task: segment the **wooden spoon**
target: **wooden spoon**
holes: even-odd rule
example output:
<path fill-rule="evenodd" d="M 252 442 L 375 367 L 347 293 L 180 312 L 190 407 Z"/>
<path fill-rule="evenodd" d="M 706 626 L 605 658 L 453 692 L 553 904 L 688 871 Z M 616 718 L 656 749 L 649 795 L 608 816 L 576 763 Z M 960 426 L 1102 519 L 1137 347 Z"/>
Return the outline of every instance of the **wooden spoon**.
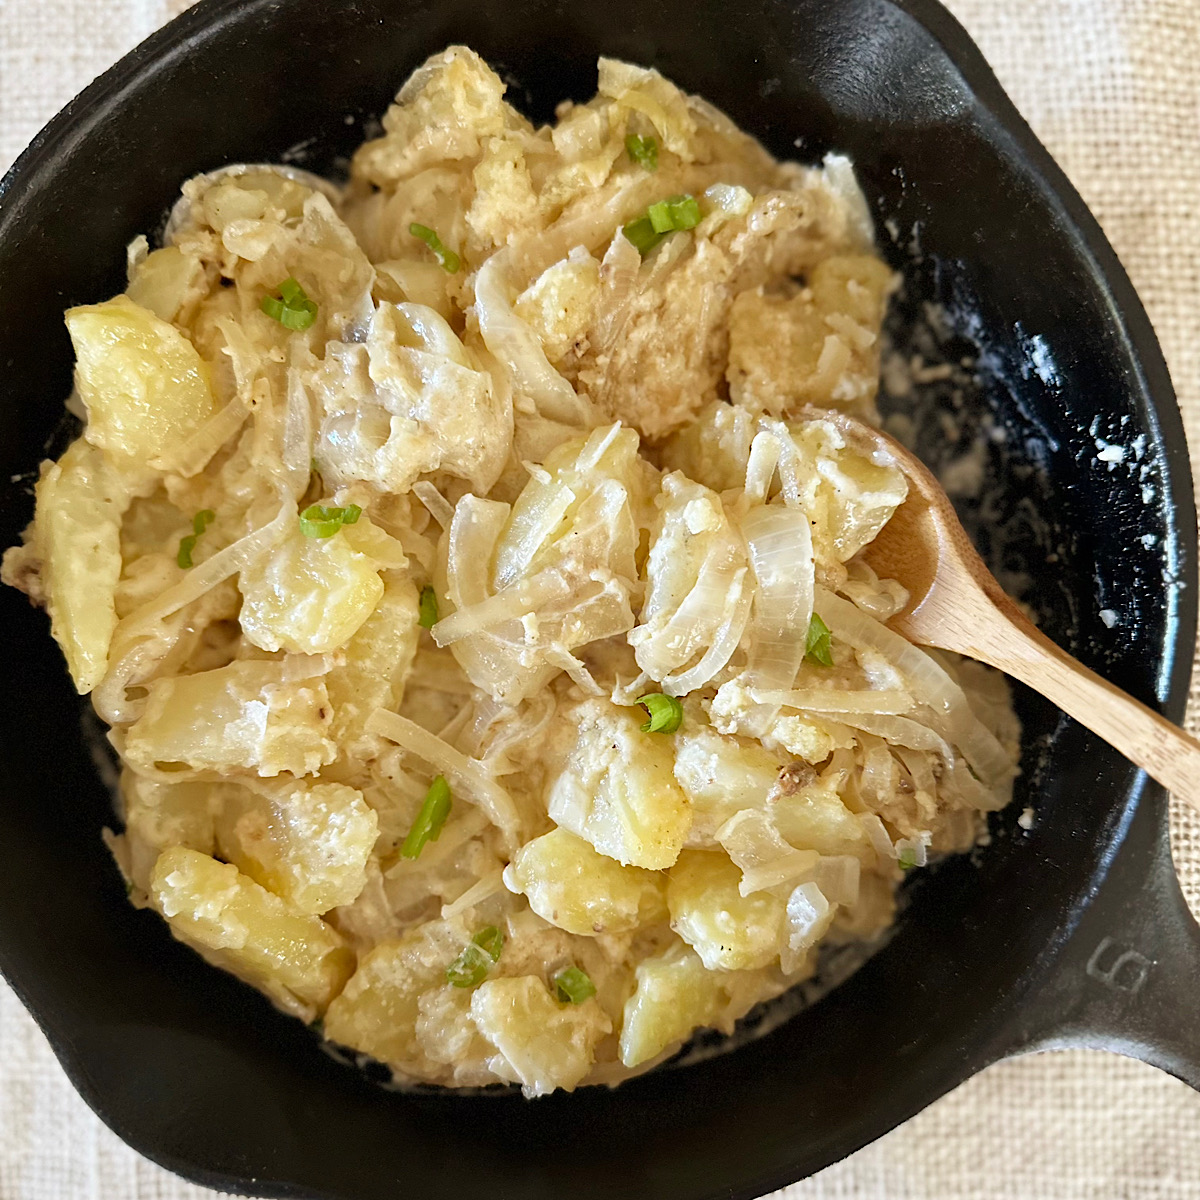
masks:
<path fill-rule="evenodd" d="M 926 467 L 891 437 L 850 417 L 812 413 L 834 421 L 861 450 L 891 459 L 908 479 L 908 497 L 862 555 L 879 577 L 897 579 L 910 593 L 909 605 L 887 624 L 913 643 L 956 652 L 997 668 L 1039 692 L 1196 809 L 1200 810 L 1200 742 L 1075 660 L 1038 630 L 1001 588 L 972 545 L 944 490 Z"/>

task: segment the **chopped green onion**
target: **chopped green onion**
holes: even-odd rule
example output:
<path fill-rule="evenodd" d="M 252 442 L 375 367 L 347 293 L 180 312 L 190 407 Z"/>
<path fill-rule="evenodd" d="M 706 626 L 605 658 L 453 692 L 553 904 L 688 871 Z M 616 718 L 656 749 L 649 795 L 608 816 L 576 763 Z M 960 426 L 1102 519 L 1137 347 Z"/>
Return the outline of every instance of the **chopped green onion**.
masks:
<path fill-rule="evenodd" d="M 420 810 L 400 848 L 401 857 L 416 859 L 427 842 L 436 841 L 451 810 L 451 791 L 444 776 L 438 775 L 432 782 L 426 794 Z"/>
<path fill-rule="evenodd" d="M 459 271 L 460 265 L 459 255 L 445 246 L 436 232 L 428 227 L 417 223 L 411 223 L 409 227 L 410 234 L 425 243 L 434 254 L 438 262 L 447 273 L 453 274 Z"/>
<path fill-rule="evenodd" d="M 494 962 L 499 961 L 504 943 L 503 933 L 495 926 L 488 926 L 473 935 L 472 942 L 483 949 Z"/>
<path fill-rule="evenodd" d="M 689 194 L 682 194 L 671 198 L 668 202 L 675 230 L 690 230 L 699 224 L 702 218 L 698 203 L 694 197 Z"/>
<path fill-rule="evenodd" d="M 626 224 L 623 228 L 624 235 L 640 253 L 643 258 L 654 249 L 662 239 L 662 235 L 655 231 L 649 217 L 645 216 Z"/>
<path fill-rule="evenodd" d="M 683 718 L 683 710 L 679 699 L 660 693 L 650 693 L 638 698 L 637 703 L 647 711 L 649 720 L 640 727 L 643 732 L 654 733 L 673 733 L 679 728 Z"/>
<path fill-rule="evenodd" d="M 503 933 L 495 926 L 487 926 L 474 935 L 471 942 L 447 969 L 446 978 L 453 986 L 463 988 L 476 986 L 486 977 L 492 964 L 499 960 L 504 942 Z"/>
<path fill-rule="evenodd" d="M 193 533 L 181 538 L 177 555 L 177 565 L 183 569 L 190 569 L 193 565 L 193 553 L 198 540 L 208 526 L 215 518 L 215 512 L 209 508 L 197 513 L 193 520 Z"/>
<path fill-rule="evenodd" d="M 675 228 L 674 221 L 669 202 L 664 200 L 651 205 L 648 210 L 647 216 L 655 233 L 662 234 L 672 232 Z"/>
<path fill-rule="evenodd" d="M 354 503 L 345 507 L 330 507 L 314 504 L 304 509 L 299 516 L 302 535 L 317 539 L 331 538 L 343 525 L 354 525 L 362 515 L 362 508 Z"/>
<path fill-rule="evenodd" d="M 446 968 L 446 979 L 453 986 L 459 988 L 470 988 L 482 983 L 487 976 L 492 962 L 486 952 L 474 942 L 468 944 L 453 962 Z"/>
<path fill-rule="evenodd" d="M 596 994 L 596 988 L 589 976 L 577 966 L 570 966 L 555 976 L 553 981 L 558 998 L 562 1003 L 580 1004 Z"/>
<path fill-rule="evenodd" d="M 669 232 L 690 230 L 700 223 L 701 215 L 698 203 L 692 195 L 679 194 L 651 205 L 646 215 L 628 223 L 622 228 L 626 237 L 644 258 Z"/>
<path fill-rule="evenodd" d="M 421 590 L 418 609 L 420 628 L 431 629 L 437 622 L 439 618 L 439 613 L 437 597 L 433 587 L 428 585 Z"/>
<path fill-rule="evenodd" d="M 302 332 L 314 323 L 318 309 L 317 304 L 308 297 L 299 283 L 293 278 L 288 278 L 275 289 L 279 296 L 270 295 L 264 296 L 261 302 L 262 311 L 289 329 Z"/>
<path fill-rule="evenodd" d="M 898 864 L 902 870 L 908 871 L 916 866 L 916 853 L 914 849 L 910 848 L 906 848 L 900 852 L 898 859 Z"/>
<path fill-rule="evenodd" d="M 829 667 L 833 667 L 833 662 L 831 650 L 831 632 L 820 616 L 814 612 L 811 617 L 807 633 L 805 651 L 806 657 L 822 665 Z"/>
<path fill-rule="evenodd" d="M 625 139 L 625 146 L 630 159 L 651 173 L 657 169 L 658 147 L 656 139 L 651 136 L 644 137 L 634 134 L 628 134 Z"/>

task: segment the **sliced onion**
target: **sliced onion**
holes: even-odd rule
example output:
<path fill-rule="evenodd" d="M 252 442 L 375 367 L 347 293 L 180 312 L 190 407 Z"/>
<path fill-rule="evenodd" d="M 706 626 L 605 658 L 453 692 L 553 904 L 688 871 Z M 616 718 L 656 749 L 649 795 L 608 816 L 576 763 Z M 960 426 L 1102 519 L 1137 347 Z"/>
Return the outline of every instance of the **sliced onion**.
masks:
<path fill-rule="evenodd" d="M 880 817 L 871 811 L 858 814 L 858 819 L 879 859 L 885 861 L 897 858 L 897 852 L 887 831 Z"/>
<path fill-rule="evenodd" d="M 458 609 L 435 624 L 430 631 L 438 647 L 445 647 L 477 633 L 489 631 L 507 621 L 519 618 L 557 600 L 563 599 L 572 594 L 572 584 L 558 569 L 548 569 L 530 578 L 521 580 L 475 604 Z"/>
<path fill-rule="evenodd" d="M 504 889 L 502 869 L 496 869 L 481 878 L 456 899 L 441 908 L 441 919 L 452 920 L 469 909 L 485 901 Z"/>
<path fill-rule="evenodd" d="M 855 646 L 875 650 L 893 663 L 912 687 L 914 698 L 930 707 L 944 722 L 941 734 L 960 748 L 969 763 L 984 780 L 993 781 L 1011 776 L 1013 768 L 1011 758 L 993 734 L 980 722 L 971 709 L 961 688 L 931 657 L 879 622 L 872 619 L 851 603 L 818 586 L 816 590 L 817 607 L 834 636 Z"/>
<path fill-rule="evenodd" d="M 419 480 L 413 484 L 411 490 L 437 523 L 444 529 L 449 529 L 454 513 L 454 508 L 443 496 L 433 484 L 427 480 Z"/>
<path fill-rule="evenodd" d="M 815 882 L 805 882 L 796 887 L 788 898 L 786 909 L 787 948 L 795 955 L 802 955 L 814 946 L 827 932 L 836 912 L 836 906 L 831 905 Z"/>
<path fill-rule="evenodd" d="M 804 656 L 806 635 L 813 609 L 814 587 L 814 559 L 809 519 L 803 511 L 780 506 L 762 506 L 745 515 L 741 524 L 757 586 L 750 630 L 750 645 L 742 681 L 751 688 L 767 691 L 791 688 Z M 761 736 L 778 715 L 779 705 L 757 704 L 741 723 L 746 732 Z"/>
<path fill-rule="evenodd" d="M 726 666 L 741 641 L 750 617 L 753 592 L 748 585 L 748 568 L 742 567 L 735 572 L 721 600 L 723 618 L 711 643 L 699 661 L 691 668 L 682 672 L 665 674 L 661 682 L 662 690 L 668 695 L 683 696 L 709 683 L 716 674 Z M 700 580 L 680 608 L 679 615 L 691 606 L 692 598 L 696 597 L 694 620 L 699 621 L 703 605 L 712 604 L 712 599 L 699 592 L 704 580 Z"/>
<path fill-rule="evenodd" d="M 912 698 L 905 692 L 893 689 L 866 690 L 842 690 L 830 688 L 817 688 L 770 691 L 756 688 L 751 690 L 752 698 L 759 702 L 816 713 L 887 715 L 908 713 L 914 708 Z"/>
<path fill-rule="evenodd" d="M 782 838 L 768 815 L 761 809 L 747 808 L 736 813 L 716 831 L 716 840 L 744 874 L 738 889 L 743 897 L 756 891 L 811 878 L 820 857 L 816 851 L 796 849 Z"/>
<path fill-rule="evenodd" d="M 505 836 L 506 844 L 510 852 L 515 852 L 520 822 L 514 802 L 507 792 L 484 770 L 479 762 L 465 755 L 411 720 L 384 709 L 376 709 L 367 720 L 366 730 L 396 743 L 404 750 L 428 763 L 445 776 L 455 790 L 460 791 L 479 805 Z"/>
<path fill-rule="evenodd" d="M 488 349 L 511 376 L 513 390 L 533 401 L 542 416 L 581 428 L 594 424 L 590 401 L 576 394 L 569 382 L 550 365 L 540 341 L 533 329 L 516 315 L 510 299 L 509 250 L 500 250 L 489 257 L 475 276 L 475 307 L 481 335 Z"/>
<path fill-rule="evenodd" d="M 830 902 L 847 906 L 852 906 L 857 903 L 860 889 L 861 863 L 857 857 L 850 855 L 837 855 L 835 856 L 822 856 L 816 867 L 814 881 L 824 895 Z"/>

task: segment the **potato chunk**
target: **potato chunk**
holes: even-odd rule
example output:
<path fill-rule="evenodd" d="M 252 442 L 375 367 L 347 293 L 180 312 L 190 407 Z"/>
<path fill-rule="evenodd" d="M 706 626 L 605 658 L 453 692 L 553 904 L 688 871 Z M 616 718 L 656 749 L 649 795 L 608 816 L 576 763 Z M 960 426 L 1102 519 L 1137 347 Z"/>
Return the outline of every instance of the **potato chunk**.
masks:
<path fill-rule="evenodd" d="M 124 295 L 103 303 L 70 309 L 65 318 L 76 353 L 76 386 L 89 414 L 85 436 L 90 443 L 109 452 L 114 458 L 167 466 L 189 438 L 215 413 L 217 405 L 209 384 L 209 370 L 193 345 L 173 326 Z"/>
<path fill-rule="evenodd" d="M 516 314 L 534 329 L 541 340 L 548 359 L 555 363 L 561 361 L 591 325 L 600 294 L 600 263 L 580 246 L 566 258 L 550 266 L 513 303 Z"/>
<path fill-rule="evenodd" d="M 874 539 L 907 495 L 907 483 L 897 467 L 877 464 L 849 444 L 842 432 L 830 421 L 815 420 L 792 424 L 789 430 L 800 457 L 799 475 L 803 482 L 800 502 L 811 519 L 813 543 L 818 563 L 845 562 Z"/>
<path fill-rule="evenodd" d="M 37 486 L 36 518 L 31 543 L 6 555 L 5 579 L 22 586 L 20 558 L 25 557 L 41 577 L 28 583 L 28 590 L 36 597 L 40 588 L 50 616 L 53 636 L 62 649 L 78 693 L 87 694 L 99 683 L 106 670 L 109 647 L 117 621 L 114 596 L 121 573 L 120 522 L 130 499 L 120 478 L 103 453 L 81 438 L 71 445 L 58 462 L 47 467 Z"/>
<path fill-rule="evenodd" d="M 559 1088 L 570 1091 L 585 1077 L 593 1062 L 595 1044 L 612 1029 L 611 1022 L 594 998 L 578 1005 L 558 1003 L 541 980 L 533 976 L 494 979 L 481 985 L 472 996 L 471 1015 L 478 1030 L 497 1050 L 519 1080 L 526 1097 L 539 1096 Z"/>
<path fill-rule="evenodd" d="M 211 671 L 161 679 L 151 683 L 143 715 L 127 730 L 124 758 L 137 770 L 165 769 L 224 772 L 240 769 L 269 777 L 284 772 L 299 775 L 313 773 L 336 756 L 336 745 L 327 737 L 333 714 L 324 683 L 317 679 L 287 680 L 282 662 L 239 661 Z"/>
<path fill-rule="evenodd" d="M 642 710 L 623 709 L 601 699 L 581 703 L 569 716 L 575 727 L 575 737 L 561 772 L 550 786 L 548 804 L 550 819 L 589 842 L 599 852 L 624 864 L 659 870 L 671 866 L 687 838 L 692 816 L 686 797 L 674 779 L 670 737 L 642 733 Z"/>
<path fill-rule="evenodd" d="M 490 373 L 481 370 L 445 320 L 435 310 L 414 303 L 380 304 L 371 319 L 365 344 L 330 342 L 314 386 L 322 412 L 316 453 L 325 477 L 337 486 L 363 481 L 394 493 L 406 492 L 422 474 L 438 471 L 464 478 L 481 496 L 490 490 L 503 468 L 512 441 L 512 402 L 494 386 Z"/>
<path fill-rule="evenodd" d="M 688 844 L 692 846 L 716 846 L 716 831 L 731 817 L 741 809 L 763 807 L 777 782 L 781 764 L 779 758 L 755 742 L 721 734 L 706 724 L 687 722 L 676 738 L 674 776 L 691 803 L 693 818 Z"/>
<path fill-rule="evenodd" d="M 382 942 L 365 956 L 341 995 L 331 1004 L 325 1018 L 324 1030 L 327 1038 L 365 1054 L 400 1071 L 419 1053 L 416 1041 L 419 996 L 429 988 L 445 985 L 445 970 L 462 948 L 462 937 L 441 921 L 425 923 L 395 941 Z"/>
<path fill-rule="evenodd" d="M 327 538 L 305 537 L 297 527 L 285 542 L 240 574 L 239 587 L 244 599 L 239 620 L 247 639 L 264 650 L 314 654 L 331 652 L 345 644 L 366 622 L 383 594 L 384 587 L 373 559 L 355 549 L 341 531 Z"/>
<path fill-rule="evenodd" d="M 624 932 L 667 919 L 663 876 L 639 868 L 624 866 L 594 850 L 589 843 L 564 829 L 556 829 L 524 845 L 504 874 L 509 890 L 526 895 L 534 912 L 563 930 L 585 936 Z"/>
<path fill-rule="evenodd" d="M 121 793 L 125 822 L 125 836 L 129 851 L 129 868 L 133 884 L 148 892 L 152 873 L 161 853 L 173 847 L 184 847 L 211 855 L 215 848 L 214 814 L 223 804 L 228 785 L 205 782 L 163 783 L 147 779 L 127 770 L 121 776 Z"/>
<path fill-rule="evenodd" d="M 204 267 L 197 254 L 181 250 L 178 246 L 170 245 L 150 252 L 141 262 L 131 277 L 127 292 L 129 299 L 152 312 L 164 321 L 171 322 L 184 310 L 190 310 L 203 296 L 207 289 Z"/>
<path fill-rule="evenodd" d="M 772 818 L 781 835 L 791 844 L 800 849 L 813 849 L 826 856 L 846 855 L 857 856 L 868 867 L 875 861 L 875 852 L 857 817 L 846 807 L 829 780 L 818 780 L 815 784 L 800 789 L 791 796 L 778 796 L 772 807 Z"/>
<path fill-rule="evenodd" d="M 893 276 L 888 266 L 872 255 L 834 255 L 818 263 L 811 271 L 808 289 L 791 297 L 766 293 L 762 288 L 742 292 L 734 302 L 730 316 L 728 381 L 734 402 L 778 413 L 804 403 L 870 415 L 878 384 L 880 329 Z"/>
<path fill-rule="evenodd" d="M 383 594 L 369 617 L 343 647 L 341 664 L 330 672 L 325 682 L 334 708 L 334 740 L 348 749 L 362 736 L 366 720 L 376 708 L 397 709 L 403 696 L 404 682 L 415 658 L 420 630 L 418 622 L 418 592 L 412 580 L 395 571 L 385 575 Z"/>
<path fill-rule="evenodd" d="M 378 833 L 378 818 L 355 789 L 336 783 L 310 784 L 302 780 L 285 779 L 273 784 L 260 785 L 253 790 L 239 788 L 227 801 L 216 829 L 223 855 L 243 872 L 302 912 L 320 914 L 354 901 L 366 885 L 366 865 Z"/>
<path fill-rule="evenodd" d="M 165 851 L 156 864 L 150 884 L 154 906 L 167 920 L 175 936 L 201 953 L 205 958 L 264 991 L 280 1007 L 307 1020 L 322 1012 L 350 976 L 355 959 L 336 932 L 316 916 L 301 914 L 232 867 L 193 850 L 179 847 Z"/>
<path fill-rule="evenodd" d="M 625 1004 L 619 1045 L 621 1062 L 631 1068 L 648 1061 L 688 1038 L 695 1029 L 716 1026 L 730 1032 L 734 1022 L 755 1004 L 780 989 L 771 986 L 762 972 L 709 971 L 694 951 L 677 942 L 663 954 L 643 960 L 637 967 L 635 991 Z"/>
<path fill-rule="evenodd" d="M 786 914 L 785 902 L 768 892 L 756 892 L 744 897 L 739 892 L 741 873 L 724 853 L 692 850 L 684 851 L 669 873 L 667 896 L 672 928 L 692 947 L 709 970 L 746 970 L 766 967 L 776 960 L 784 943 Z"/>

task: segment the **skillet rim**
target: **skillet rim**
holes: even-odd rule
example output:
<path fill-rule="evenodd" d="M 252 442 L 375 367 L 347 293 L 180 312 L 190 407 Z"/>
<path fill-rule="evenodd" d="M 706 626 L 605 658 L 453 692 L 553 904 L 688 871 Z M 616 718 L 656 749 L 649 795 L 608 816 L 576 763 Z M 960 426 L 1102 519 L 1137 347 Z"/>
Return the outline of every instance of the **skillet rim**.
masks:
<path fill-rule="evenodd" d="M 1171 720 L 1179 723 L 1186 705 L 1196 627 L 1196 515 L 1188 451 L 1182 420 L 1163 354 L 1144 308 L 1116 254 L 1075 188 L 1018 112 L 965 28 L 936 0 L 884 0 L 913 21 L 935 41 L 988 125 L 982 136 L 1005 142 L 1005 150 L 1027 169 L 1048 204 L 1056 206 L 1062 219 L 1059 235 L 1072 243 L 1073 253 L 1084 260 L 1108 303 L 1123 352 L 1138 374 L 1130 381 L 1161 462 L 1163 489 L 1169 500 L 1161 509 L 1178 564 L 1181 586 L 1171 590 L 1162 636 L 1156 647 L 1162 657 L 1157 684 L 1159 706 Z M 113 119 L 122 95 L 225 26 L 252 20 L 250 14 L 278 6 L 275 0 L 203 0 L 152 34 L 71 100 L 35 137 L 0 181 L 0 235 L 17 218 L 43 172 L 53 177 L 70 151 L 96 127 Z M 143 1129 L 133 1136 L 105 1113 L 107 1099 L 89 1077 L 86 1063 L 66 1039 L 54 1033 L 30 1004 L 27 990 L 5 971 L 14 990 L 44 1032 L 73 1086 L 103 1121 L 136 1150 L 189 1180 L 227 1191 L 268 1187 L 270 1196 L 311 1198 L 335 1195 L 299 1185 L 210 1172 L 142 1145 Z M 1119 854 L 1128 827 L 1139 806 L 1165 814 L 1166 792 L 1136 775 L 1112 803 L 1124 811 L 1094 879 L 1103 880 Z M 1081 888 L 1046 956 L 1056 962 L 1093 898 Z M 1032 967 L 1022 994 L 1033 997 L 1055 968 Z M 997 1015 L 991 1031 L 1003 1034 L 1005 1017 Z M 969 1075 L 993 1059 L 984 1057 L 968 1066 Z M 948 1079 L 943 1092 L 961 1080 Z"/>

